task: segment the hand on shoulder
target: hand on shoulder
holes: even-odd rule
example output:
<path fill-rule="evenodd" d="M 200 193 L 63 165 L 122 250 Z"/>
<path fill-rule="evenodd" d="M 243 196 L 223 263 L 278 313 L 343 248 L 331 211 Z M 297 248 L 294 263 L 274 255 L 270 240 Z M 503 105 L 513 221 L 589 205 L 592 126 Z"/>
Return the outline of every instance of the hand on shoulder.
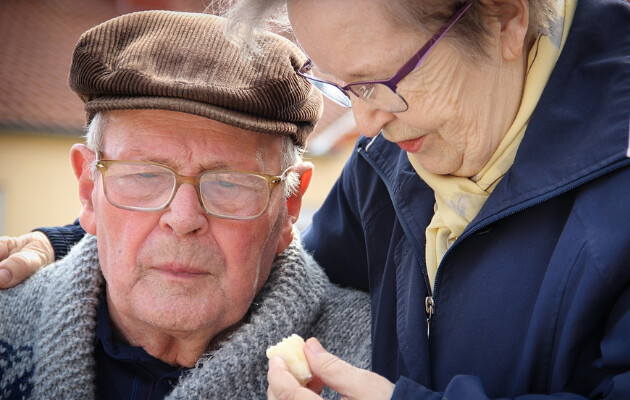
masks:
<path fill-rule="evenodd" d="M 38 270 L 54 261 L 54 250 L 50 242 L 45 234 L 39 231 L 34 231 L 18 237 L 0 236 L 0 289 L 4 289 L 12 287 L 20 283 L 32 275 Z"/>

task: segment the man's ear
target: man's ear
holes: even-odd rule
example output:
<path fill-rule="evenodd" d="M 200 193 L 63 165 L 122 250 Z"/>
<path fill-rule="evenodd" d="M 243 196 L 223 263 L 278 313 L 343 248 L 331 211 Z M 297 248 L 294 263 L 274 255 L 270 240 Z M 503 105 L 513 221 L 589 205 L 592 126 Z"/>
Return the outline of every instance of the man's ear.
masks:
<path fill-rule="evenodd" d="M 527 0 L 493 0 L 501 27 L 500 38 L 501 53 L 505 61 L 514 61 L 518 59 L 526 48 L 527 45 L 526 40 L 529 21 L 529 4 Z"/>
<path fill-rule="evenodd" d="M 299 216 L 302 204 L 302 198 L 308 187 L 312 176 L 314 165 L 309 162 L 303 162 L 293 168 L 293 171 L 300 175 L 300 183 L 295 192 L 286 200 L 287 204 L 287 216 L 283 226 L 280 239 L 276 250 L 276 254 L 282 253 L 289 245 L 293 239 L 293 227 Z"/>
<path fill-rule="evenodd" d="M 79 191 L 79 198 L 82 205 L 82 209 L 79 217 L 81 225 L 89 234 L 96 234 L 96 228 L 94 208 L 92 198 L 94 184 L 91 165 L 95 159 L 95 154 L 83 144 L 75 144 L 71 150 L 71 161 L 74 173 L 78 181 Z"/>

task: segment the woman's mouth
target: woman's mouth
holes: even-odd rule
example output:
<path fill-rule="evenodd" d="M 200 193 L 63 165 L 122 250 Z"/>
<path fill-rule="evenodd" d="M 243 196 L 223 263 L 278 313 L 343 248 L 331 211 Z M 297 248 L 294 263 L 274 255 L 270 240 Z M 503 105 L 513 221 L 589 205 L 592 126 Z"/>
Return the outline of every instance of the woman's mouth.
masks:
<path fill-rule="evenodd" d="M 401 149 L 409 153 L 416 153 L 421 149 L 425 136 L 421 136 L 421 137 L 414 139 L 402 141 L 396 143 Z"/>

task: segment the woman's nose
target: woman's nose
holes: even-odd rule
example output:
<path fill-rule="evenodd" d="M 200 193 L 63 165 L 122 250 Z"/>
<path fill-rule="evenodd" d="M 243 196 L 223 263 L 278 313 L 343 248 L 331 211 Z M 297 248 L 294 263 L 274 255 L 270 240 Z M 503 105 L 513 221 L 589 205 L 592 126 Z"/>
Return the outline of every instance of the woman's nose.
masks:
<path fill-rule="evenodd" d="M 379 134 L 379 133 L 383 127 L 396 118 L 394 113 L 389 112 L 378 109 L 364 101 L 353 96 L 351 96 L 352 100 L 352 109 L 357 127 L 359 129 L 359 133 L 367 137 L 373 137 Z"/>

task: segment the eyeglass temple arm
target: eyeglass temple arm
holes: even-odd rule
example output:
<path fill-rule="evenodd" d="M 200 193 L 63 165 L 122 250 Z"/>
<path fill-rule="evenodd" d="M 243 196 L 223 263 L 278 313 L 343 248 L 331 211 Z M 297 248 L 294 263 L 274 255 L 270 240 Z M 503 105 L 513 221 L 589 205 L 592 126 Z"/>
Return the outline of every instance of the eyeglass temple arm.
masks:
<path fill-rule="evenodd" d="M 289 173 L 293 168 L 293 166 L 291 166 L 284 170 L 280 176 L 271 176 L 269 182 L 274 186 L 284 181 L 287 177 Z"/>
<path fill-rule="evenodd" d="M 451 28 L 472 5 L 472 2 L 467 2 L 448 20 L 446 24 L 439 29 L 415 55 L 406 63 L 401 68 L 386 84 L 391 89 L 395 91 L 399 82 L 420 65 L 429 52 L 435 45 Z"/>

